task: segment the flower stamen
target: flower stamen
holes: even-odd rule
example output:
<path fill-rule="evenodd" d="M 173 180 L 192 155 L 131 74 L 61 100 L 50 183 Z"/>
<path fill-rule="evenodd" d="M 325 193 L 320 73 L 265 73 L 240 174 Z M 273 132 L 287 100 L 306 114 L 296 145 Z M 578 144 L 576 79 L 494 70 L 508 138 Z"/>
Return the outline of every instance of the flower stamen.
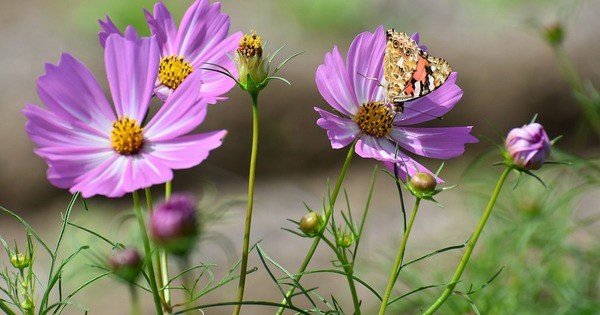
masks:
<path fill-rule="evenodd" d="M 111 140 L 113 149 L 117 152 L 123 155 L 132 155 L 138 153 L 142 147 L 144 142 L 143 135 L 143 128 L 137 123 L 135 119 L 126 116 L 124 117 L 119 117 L 117 121 L 113 122 L 113 129 L 111 132 L 110 140 Z"/>
<path fill-rule="evenodd" d="M 238 53 L 248 58 L 255 56 L 262 57 L 262 38 L 256 34 L 252 33 L 253 34 L 248 34 L 244 35 L 240 41 L 237 49 Z"/>
<path fill-rule="evenodd" d="M 190 62 L 185 61 L 184 57 L 175 55 L 170 56 L 161 58 L 159 66 L 158 77 L 163 84 L 171 89 L 176 89 L 184 80 L 188 75 L 192 73 L 194 69 Z"/>
<path fill-rule="evenodd" d="M 384 102 L 369 102 L 361 105 L 355 117 L 355 120 L 361 130 L 366 134 L 368 134 L 378 138 L 388 136 L 393 126 L 394 113 L 390 107 Z"/>

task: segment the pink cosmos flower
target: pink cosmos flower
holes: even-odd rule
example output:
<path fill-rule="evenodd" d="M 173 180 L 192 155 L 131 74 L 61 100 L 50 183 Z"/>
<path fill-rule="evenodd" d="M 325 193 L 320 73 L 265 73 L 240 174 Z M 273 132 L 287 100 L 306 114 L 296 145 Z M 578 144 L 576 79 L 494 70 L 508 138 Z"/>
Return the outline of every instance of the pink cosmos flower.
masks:
<path fill-rule="evenodd" d="M 518 166 L 528 170 L 536 170 L 541 168 L 546 158 L 550 155 L 551 149 L 550 141 L 542 125 L 536 123 L 532 123 L 519 128 L 515 128 L 510 131 L 505 141 L 508 153 L 513 163 Z"/>
<path fill-rule="evenodd" d="M 139 38 L 132 28 L 128 28 L 125 37 L 116 34 L 106 38 L 105 61 L 106 71 L 114 105 L 114 109 L 109 103 L 97 81 L 85 66 L 69 54 L 63 54 L 58 65 L 47 64 L 46 73 L 37 80 L 38 95 L 47 109 L 29 103 L 23 112 L 27 119 L 26 131 L 38 148 L 34 151 L 45 160 L 48 166 L 47 177 L 55 186 L 68 189 L 73 193 L 80 191 L 83 197 L 90 197 L 97 194 L 113 197 L 120 197 L 126 193 L 169 181 L 173 178 L 173 169 L 183 169 L 193 167 L 207 158 L 209 151 L 220 146 L 226 133 L 224 130 L 198 134 L 188 134 L 204 120 L 207 106 L 206 100 L 198 89 L 199 75 L 191 75 L 147 123 L 146 117 L 158 68 L 159 48 L 154 38 Z"/>
<path fill-rule="evenodd" d="M 164 102 L 191 72 L 200 72 L 201 82 L 200 88 L 208 103 L 212 104 L 223 99 L 222 95 L 230 90 L 236 84 L 233 80 L 217 72 L 204 69 L 210 67 L 207 63 L 217 64 L 229 70 L 232 74 L 237 75 L 236 67 L 230 57 L 236 49 L 242 33 L 238 32 L 228 36 L 230 22 L 229 16 L 220 12 L 220 2 L 211 3 L 207 0 L 197 0 L 186 11 L 178 29 L 175 24 L 172 16 L 162 1 L 155 4 L 153 14 L 145 10 L 146 18 L 152 35 L 156 37 L 160 48 L 160 64 L 154 90 L 155 94 Z M 105 21 L 99 21 L 102 31 L 98 34 L 101 46 L 108 34 L 121 32 L 107 16 Z"/>
<path fill-rule="evenodd" d="M 401 178 L 406 179 L 406 170 L 410 176 L 419 171 L 431 172 L 398 148 L 424 157 L 446 159 L 458 156 L 464 152 L 465 144 L 477 142 L 476 138 L 470 135 L 472 127 L 418 128 L 408 126 L 434 119 L 450 111 L 462 97 L 462 90 L 456 85 L 457 73 L 453 72 L 442 86 L 426 96 L 404 103 L 404 113 L 395 114 L 385 99 L 380 83 L 383 79 L 383 59 L 386 43 L 385 31 L 381 25 L 373 33 L 365 32 L 358 35 L 351 44 L 345 62 L 337 47 L 325 55 L 324 63 L 319 66 L 316 72 L 316 84 L 321 94 L 337 113 L 334 114 L 315 107 L 321 118 L 316 122 L 320 127 L 325 129 L 334 149 L 342 148 L 358 139 L 355 150 L 358 155 L 364 158 L 372 158 L 386 162 L 389 168 L 397 162 Z M 412 37 L 418 41 L 418 33 Z"/>

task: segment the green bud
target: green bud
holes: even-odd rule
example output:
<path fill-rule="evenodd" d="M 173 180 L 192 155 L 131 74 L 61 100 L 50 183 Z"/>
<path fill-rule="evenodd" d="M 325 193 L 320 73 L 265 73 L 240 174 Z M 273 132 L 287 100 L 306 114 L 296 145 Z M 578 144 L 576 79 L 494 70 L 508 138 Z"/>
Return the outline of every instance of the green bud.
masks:
<path fill-rule="evenodd" d="M 556 23 L 546 27 L 544 30 L 544 36 L 545 38 L 552 46 L 559 45 L 563 42 L 564 38 L 564 30 L 563 28 L 560 24 Z"/>
<path fill-rule="evenodd" d="M 31 262 L 31 260 L 29 257 L 22 253 L 15 253 L 10 256 L 10 261 L 13 267 L 17 268 L 17 269 L 21 270 L 21 271 L 30 266 Z"/>
<path fill-rule="evenodd" d="M 346 248 L 350 246 L 354 243 L 354 236 L 353 234 L 348 232 L 344 229 L 345 230 L 338 229 L 336 237 L 336 244 L 341 247 Z"/>
<path fill-rule="evenodd" d="M 237 66 L 239 78 L 239 81 L 245 90 L 252 90 L 261 89 L 257 86 L 262 83 L 267 77 L 267 73 L 265 61 L 263 58 L 262 41 L 261 37 L 253 33 L 244 35 L 240 41 L 237 49 L 235 53 L 235 62 Z M 249 85 L 248 77 L 253 82 Z"/>
<path fill-rule="evenodd" d="M 305 215 L 302 218 L 299 224 L 301 230 L 307 235 L 311 237 L 314 237 L 319 231 L 321 227 L 321 224 L 322 220 L 319 214 L 315 212 L 310 212 Z"/>
<path fill-rule="evenodd" d="M 422 195 L 431 193 L 435 190 L 437 183 L 435 177 L 428 173 L 422 172 L 417 172 L 410 178 L 409 187 L 417 193 Z"/>
<path fill-rule="evenodd" d="M 33 310 L 34 306 L 34 305 L 30 298 L 27 297 L 22 303 L 21 301 L 21 307 L 24 311 L 28 311 Z"/>
<path fill-rule="evenodd" d="M 128 282 L 133 282 L 137 277 L 140 273 L 142 269 L 143 261 L 140 255 L 137 250 L 133 249 L 124 249 L 113 254 L 109 259 L 109 265 L 114 274 L 118 277 Z"/>

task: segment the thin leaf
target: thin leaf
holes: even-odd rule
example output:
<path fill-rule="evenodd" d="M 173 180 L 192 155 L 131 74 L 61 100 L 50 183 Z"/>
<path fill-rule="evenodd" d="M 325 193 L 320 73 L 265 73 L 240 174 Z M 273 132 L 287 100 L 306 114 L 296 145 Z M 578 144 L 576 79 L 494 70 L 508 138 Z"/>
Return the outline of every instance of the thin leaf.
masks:
<path fill-rule="evenodd" d="M 28 232 L 32 234 L 41 245 L 42 245 L 52 258 L 54 258 L 52 251 L 50 249 L 41 238 L 35 231 L 26 221 L 16 214 L 9 210 L 1 206 L 0 205 L 0 209 L 10 215 L 16 219 L 25 227 Z"/>

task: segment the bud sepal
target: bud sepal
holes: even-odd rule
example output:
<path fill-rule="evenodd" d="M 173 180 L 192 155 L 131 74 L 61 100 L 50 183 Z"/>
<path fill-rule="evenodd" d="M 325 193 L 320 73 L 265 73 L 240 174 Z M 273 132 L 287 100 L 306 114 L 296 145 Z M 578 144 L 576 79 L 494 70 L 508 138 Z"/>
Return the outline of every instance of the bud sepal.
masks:
<path fill-rule="evenodd" d="M 204 69 L 217 72 L 225 75 L 233 79 L 241 89 L 252 94 L 257 94 L 266 87 L 271 80 L 276 79 L 292 85 L 287 79 L 276 75 L 287 62 L 301 54 L 302 52 L 296 53 L 286 59 L 277 66 L 271 74 L 270 71 L 271 65 L 275 57 L 285 46 L 281 47 L 274 52 L 273 55 L 266 59 L 263 56 L 263 46 L 261 37 L 252 32 L 252 33 L 244 35 L 240 41 L 239 45 L 232 58 L 237 67 L 238 73 L 238 78 L 227 69 L 220 65 L 212 63 L 205 63 L 208 65 L 217 68 L 206 68 Z"/>

